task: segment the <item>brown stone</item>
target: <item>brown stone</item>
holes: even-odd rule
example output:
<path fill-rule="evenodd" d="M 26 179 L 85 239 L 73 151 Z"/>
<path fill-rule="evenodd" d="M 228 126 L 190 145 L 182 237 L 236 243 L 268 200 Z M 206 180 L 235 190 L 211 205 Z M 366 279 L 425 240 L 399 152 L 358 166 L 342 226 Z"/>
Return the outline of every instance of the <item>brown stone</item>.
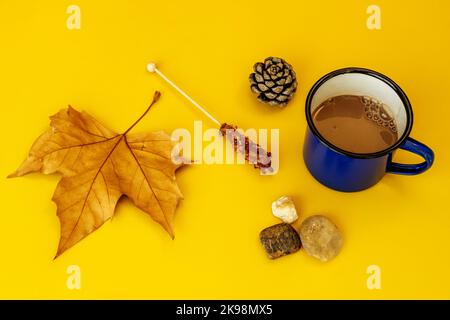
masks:
<path fill-rule="evenodd" d="M 293 253 L 297 251 L 301 248 L 301 241 L 299 236 L 296 230 L 290 225 L 286 223 L 282 223 L 267 228 L 261 231 L 260 236 L 260 240 L 267 254 L 270 259 L 275 259 L 279 257 Z"/>

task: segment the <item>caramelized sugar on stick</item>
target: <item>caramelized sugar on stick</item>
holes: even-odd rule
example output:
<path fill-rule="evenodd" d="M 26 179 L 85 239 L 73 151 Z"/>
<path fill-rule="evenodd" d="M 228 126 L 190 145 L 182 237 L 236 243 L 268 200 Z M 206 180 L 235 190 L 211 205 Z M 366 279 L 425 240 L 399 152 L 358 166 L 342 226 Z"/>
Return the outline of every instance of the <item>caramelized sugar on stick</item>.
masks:
<path fill-rule="evenodd" d="M 236 126 L 233 126 L 226 123 L 223 123 L 220 128 L 221 134 L 227 138 L 233 145 L 235 151 L 245 155 L 245 160 L 248 162 L 253 164 L 255 168 L 262 170 L 264 172 L 269 172 L 273 170 L 271 166 L 271 152 L 268 152 L 265 150 L 258 144 L 253 141 L 248 137 L 244 135 L 239 131 L 238 131 Z"/>
<path fill-rule="evenodd" d="M 158 69 L 155 63 L 152 62 L 147 65 L 147 70 L 151 73 L 155 73 L 159 76 L 177 91 L 213 122 L 218 125 L 220 125 L 220 130 L 221 134 L 229 139 L 233 145 L 236 152 L 238 152 L 244 155 L 247 162 L 254 164 L 254 167 L 260 169 L 260 173 L 266 173 L 273 172 L 273 168 L 271 166 L 271 153 L 266 151 L 258 144 L 254 142 L 246 136 L 239 132 L 236 127 L 225 123 L 222 124 L 205 109 L 180 88 Z"/>

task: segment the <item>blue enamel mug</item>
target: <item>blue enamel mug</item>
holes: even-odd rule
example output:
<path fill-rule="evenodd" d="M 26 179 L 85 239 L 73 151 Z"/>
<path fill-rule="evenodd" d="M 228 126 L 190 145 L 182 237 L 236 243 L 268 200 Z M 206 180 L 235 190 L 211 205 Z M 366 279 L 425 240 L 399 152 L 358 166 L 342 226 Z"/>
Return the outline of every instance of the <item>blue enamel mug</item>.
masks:
<path fill-rule="evenodd" d="M 362 68 L 350 67 L 331 72 L 324 76 L 315 83 L 309 92 L 306 101 L 306 117 L 308 125 L 304 145 L 303 154 L 305 163 L 310 172 L 319 182 L 328 187 L 340 191 L 351 192 L 363 190 L 374 185 L 387 173 L 410 175 L 420 174 L 430 168 L 434 159 L 433 151 L 425 145 L 409 137 L 413 122 L 413 113 L 409 100 L 401 88 L 393 81 L 384 75 L 372 70 Z M 325 100 L 341 95 L 369 96 L 389 106 L 397 125 L 397 130 L 399 138 L 396 143 L 386 149 L 373 153 L 354 153 L 339 148 L 328 141 L 320 134 L 313 122 L 313 112 Z M 403 149 L 421 156 L 425 160 L 418 164 L 401 164 L 392 161 L 393 153 L 399 149 Z"/>

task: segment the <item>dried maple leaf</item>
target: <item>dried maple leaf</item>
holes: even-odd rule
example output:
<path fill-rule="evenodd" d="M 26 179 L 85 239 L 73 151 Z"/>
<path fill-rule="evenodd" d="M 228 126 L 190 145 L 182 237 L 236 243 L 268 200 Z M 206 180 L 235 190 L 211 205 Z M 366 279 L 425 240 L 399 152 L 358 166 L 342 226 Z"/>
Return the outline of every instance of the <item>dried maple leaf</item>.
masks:
<path fill-rule="evenodd" d="M 50 129 L 40 136 L 31 147 L 28 157 L 18 169 L 7 177 L 17 177 L 32 172 L 41 172 L 45 174 L 59 172 L 63 175 L 54 192 L 53 199 L 57 206 L 57 212 L 61 225 L 61 235 L 56 257 L 98 228 L 107 220 L 113 216 L 117 202 L 122 195 L 128 196 L 136 206 L 146 212 L 156 221 L 173 237 L 172 224 L 175 210 L 182 196 L 175 179 L 175 171 L 182 165 L 174 163 L 171 159 L 171 153 L 176 143 L 171 140 L 170 136 L 162 131 L 139 134 L 129 134 L 130 130 L 143 118 L 160 96 L 160 92 L 155 92 L 153 101 L 145 112 L 131 127 L 121 134 L 117 134 L 105 127 L 87 113 L 77 111 L 69 106 L 51 117 Z"/>

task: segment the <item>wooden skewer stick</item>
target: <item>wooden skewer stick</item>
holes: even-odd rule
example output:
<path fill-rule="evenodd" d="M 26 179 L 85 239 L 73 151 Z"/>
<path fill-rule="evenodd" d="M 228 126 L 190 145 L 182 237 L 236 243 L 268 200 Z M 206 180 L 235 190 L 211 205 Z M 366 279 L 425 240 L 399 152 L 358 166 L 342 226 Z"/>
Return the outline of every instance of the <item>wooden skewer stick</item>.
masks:
<path fill-rule="evenodd" d="M 157 68 L 155 63 L 149 63 L 147 66 L 147 70 L 152 73 L 156 73 L 157 74 L 170 85 L 189 101 L 198 109 L 211 120 L 220 127 L 221 123 L 208 112 L 200 105 L 187 94 L 180 88 L 168 78 Z"/>
<path fill-rule="evenodd" d="M 247 161 L 251 161 L 254 165 L 254 167 L 259 169 L 263 172 L 272 171 L 271 164 L 271 153 L 266 151 L 258 144 L 252 141 L 246 136 L 237 131 L 237 128 L 226 123 L 221 123 L 192 98 L 180 88 L 159 70 L 154 62 L 152 62 L 147 65 L 147 70 L 151 73 L 155 73 L 159 76 L 183 96 L 214 123 L 220 126 L 220 131 L 222 135 L 227 137 L 233 145 L 235 150 L 244 154 Z"/>

